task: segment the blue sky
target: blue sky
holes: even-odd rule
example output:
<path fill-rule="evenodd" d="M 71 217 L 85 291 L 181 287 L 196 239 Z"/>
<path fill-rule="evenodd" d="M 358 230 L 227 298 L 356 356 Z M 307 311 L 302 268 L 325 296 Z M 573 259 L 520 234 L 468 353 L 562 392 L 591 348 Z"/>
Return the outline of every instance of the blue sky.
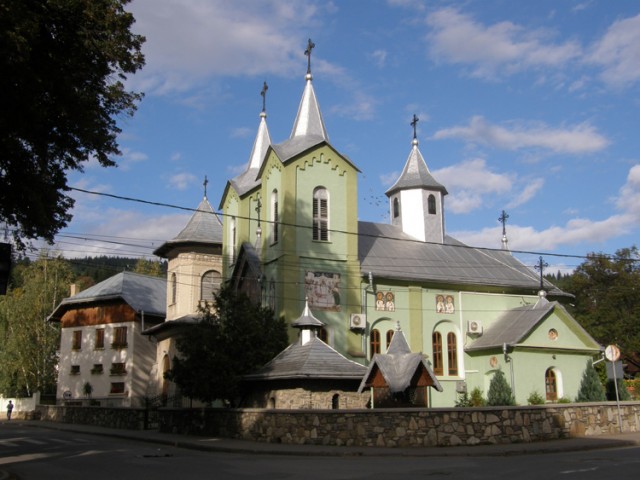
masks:
<path fill-rule="evenodd" d="M 267 121 L 273 143 L 288 139 L 304 86 L 307 39 L 315 43 L 312 59 L 313 82 L 331 143 L 359 167 L 359 219 L 386 223 L 389 211 L 384 193 L 401 172 L 411 147 L 413 113 L 419 117 L 418 136 L 421 151 L 433 176 L 449 190 L 445 203 L 447 233 L 471 245 L 500 248 L 501 227 L 497 219 L 504 208 L 510 216 L 506 229 L 511 249 L 552 254 L 583 255 L 593 251 L 609 253 L 637 243 L 640 215 L 640 4 L 636 1 L 545 1 L 482 0 L 452 1 L 384 0 L 322 2 L 310 0 L 135 0 L 127 7 L 137 19 L 135 31 L 146 36 L 146 67 L 129 81 L 129 87 L 146 93 L 135 116 L 121 120 L 119 168 L 105 169 L 90 163 L 82 174 L 71 174 L 72 187 L 192 208 L 202 199 L 204 175 L 209 178 L 208 197 L 216 210 L 227 180 L 245 168 L 258 126 L 263 82 L 268 82 Z M 75 192 L 74 218 L 56 245 L 67 257 L 108 254 L 150 256 L 152 249 L 176 235 L 190 217 L 186 211 Z M 571 257 L 549 256 L 544 259 L 554 268 L 574 268 L 581 260 Z M 537 254 L 521 258 L 533 264 Z"/>

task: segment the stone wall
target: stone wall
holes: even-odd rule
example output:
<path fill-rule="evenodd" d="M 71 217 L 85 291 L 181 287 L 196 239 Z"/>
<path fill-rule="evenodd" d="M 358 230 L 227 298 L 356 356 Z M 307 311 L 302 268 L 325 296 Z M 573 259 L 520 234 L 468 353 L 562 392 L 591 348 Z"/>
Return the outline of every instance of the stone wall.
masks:
<path fill-rule="evenodd" d="M 527 442 L 619 432 L 617 404 L 609 402 L 602 404 L 581 404 L 517 407 L 490 407 L 475 409 L 408 409 L 334 410 L 198 409 L 163 409 L 159 411 L 160 431 L 176 433 L 217 436 L 263 442 L 297 444 L 397 447 L 449 446 Z M 624 402 L 621 406 L 623 432 L 640 431 L 640 402 Z"/>
<path fill-rule="evenodd" d="M 37 415 L 40 420 L 74 424 L 83 424 L 120 429 L 135 430 L 158 428 L 158 413 L 156 409 L 133 408 L 115 408 L 92 406 L 54 406 L 38 405 L 37 410 Z"/>

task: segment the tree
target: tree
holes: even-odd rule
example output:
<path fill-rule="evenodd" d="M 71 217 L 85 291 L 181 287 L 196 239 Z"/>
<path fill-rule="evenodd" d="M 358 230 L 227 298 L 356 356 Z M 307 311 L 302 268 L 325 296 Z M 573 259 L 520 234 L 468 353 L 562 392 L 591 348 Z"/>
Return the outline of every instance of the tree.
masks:
<path fill-rule="evenodd" d="M 578 394 L 576 398 L 576 402 L 599 402 L 606 401 L 605 391 L 599 376 L 591 361 L 587 361 L 586 367 L 583 374 Z"/>
<path fill-rule="evenodd" d="M 162 262 L 146 259 L 141 258 L 136 261 L 133 271 L 135 273 L 159 277 L 163 277 L 167 274 L 163 270 L 163 266 Z"/>
<path fill-rule="evenodd" d="M 505 376 L 502 370 L 497 370 L 490 382 L 487 401 L 487 405 L 492 406 L 506 406 L 515 404 L 511 388 L 508 384 Z"/>
<path fill-rule="evenodd" d="M 59 329 L 45 320 L 56 305 L 67 295 L 72 276 L 68 263 L 64 259 L 50 257 L 45 254 L 38 260 L 21 269 L 15 285 L 5 297 L 0 297 L 0 385 L 0 390 L 7 395 L 30 395 L 36 391 L 47 393 L 55 392 L 56 382 L 57 351 L 59 347 Z"/>
<path fill-rule="evenodd" d="M 578 267 L 572 277 L 568 291 L 576 295 L 574 316 L 590 334 L 603 345 L 617 344 L 625 356 L 640 352 L 640 329 L 637 322 L 640 317 L 640 258 L 639 250 L 635 247 L 621 249 L 612 257 L 589 253 L 587 260 Z"/>
<path fill-rule="evenodd" d="M 265 364 L 288 345 L 286 325 L 283 319 L 275 319 L 273 310 L 254 304 L 246 295 L 234 293 L 230 287 L 223 287 L 214 297 L 214 305 L 212 310 L 205 309 L 201 310 L 202 320 L 189 328 L 179 336 L 176 343 L 179 354 L 173 361 L 172 369 L 168 372 L 167 377 L 178 385 L 185 395 L 207 402 L 221 400 L 230 405 L 236 405 L 241 395 L 241 378 Z"/>
<path fill-rule="evenodd" d="M 111 156 L 120 154 L 116 138 L 120 131 L 115 119 L 123 114 L 132 115 L 142 94 L 126 91 L 123 81 L 145 64 L 141 49 L 145 38 L 129 32 L 135 18 L 123 8 L 131 0 L 8 0 L 0 4 L 0 136 L 0 220 L 14 228 L 14 239 L 22 246 L 22 239 L 41 237 L 51 242 L 55 234 L 69 222 L 74 201 L 68 195 L 67 174 L 72 170 L 82 171 L 84 162 L 94 157 L 103 167 L 116 165 Z"/>

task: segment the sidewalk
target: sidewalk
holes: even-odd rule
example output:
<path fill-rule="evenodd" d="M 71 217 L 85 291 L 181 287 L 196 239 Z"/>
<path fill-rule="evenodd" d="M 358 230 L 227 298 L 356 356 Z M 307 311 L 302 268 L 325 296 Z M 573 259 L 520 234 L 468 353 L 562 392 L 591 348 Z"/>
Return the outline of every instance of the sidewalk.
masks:
<path fill-rule="evenodd" d="M 624 433 L 527 443 L 496 445 L 460 446 L 454 447 L 418 447 L 398 448 L 329 446 L 313 445 L 295 445 L 264 443 L 230 439 L 163 433 L 151 430 L 143 431 L 123 430 L 100 427 L 33 420 L 16 420 L 21 425 L 107 436 L 203 451 L 252 454 L 312 456 L 423 456 L 497 456 L 550 453 L 618 448 L 632 446 L 640 446 L 640 432 Z"/>

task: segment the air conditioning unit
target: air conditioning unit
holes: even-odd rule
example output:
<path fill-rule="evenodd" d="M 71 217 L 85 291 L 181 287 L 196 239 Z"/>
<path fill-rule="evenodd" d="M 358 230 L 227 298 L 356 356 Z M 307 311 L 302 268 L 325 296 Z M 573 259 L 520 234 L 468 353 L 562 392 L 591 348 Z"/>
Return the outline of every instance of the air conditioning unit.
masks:
<path fill-rule="evenodd" d="M 355 330 L 361 329 L 365 329 L 366 327 L 366 315 L 364 314 L 357 314 L 355 313 L 350 315 L 350 329 Z"/>
<path fill-rule="evenodd" d="M 483 328 L 481 322 L 476 320 L 473 320 L 468 322 L 468 326 L 467 331 L 468 334 L 477 335 L 481 335 L 483 332 Z"/>

